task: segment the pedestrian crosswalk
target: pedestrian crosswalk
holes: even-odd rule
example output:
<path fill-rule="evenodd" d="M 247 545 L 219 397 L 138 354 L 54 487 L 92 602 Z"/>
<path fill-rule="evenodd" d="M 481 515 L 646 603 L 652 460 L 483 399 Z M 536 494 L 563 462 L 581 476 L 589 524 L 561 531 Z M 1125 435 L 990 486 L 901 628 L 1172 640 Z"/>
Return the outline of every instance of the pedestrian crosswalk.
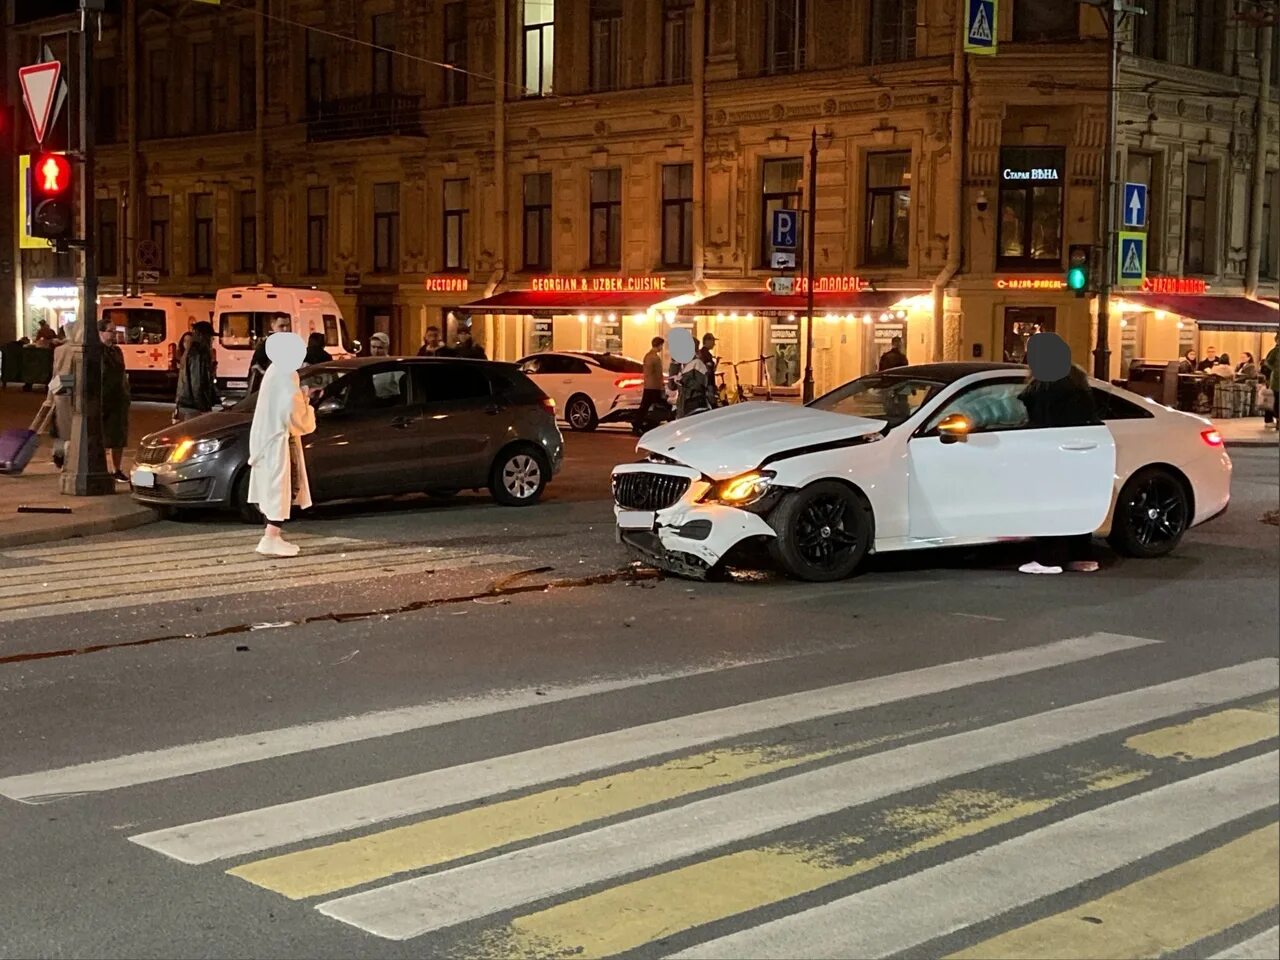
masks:
<path fill-rule="evenodd" d="M 56 544 L 0 552 L 0 623 L 185 600 L 316 587 L 423 572 L 514 563 L 528 558 L 504 552 L 299 533 L 290 537 L 303 549 L 299 557 L 284 559 L 264 557 L 253 552 L 261 531 L 243 529 L 186 535 L 98 541 L 74 545 Z"/>
<path fill-rule="evenodd" d="M 942 956 L 998 958 L 1191 955 L 1276 956 L 1280 901 L 1280 661 L 1271 657 L 1180 673 L 1160 671 L 1164 645 L 1148 638 L 1095 634 L 688 713 L 419 772 L 187 822 L 176 809 L 166 825 L 127 838 L 166 861 L 313 908 L 315 916 L 387 941 L 413 941 L 424 954 L 463 957 L 600 957 L 631 953 L 692 958 Z M 23 802 L 93 803 L 96 796 L 218 775 L 221 769 L 307 753 L 322 765 L 325 747 L 520 711 L 522 727 L 537 729 L 549 709 L 511 693 L 478 706 L 425 706 L 42 771 L 4 772 L 0 796 Z M 554 692 L 552 712 L 628 690 L 713 679 L 719 668 L 700 673 L 591 683 Z M 1059 684 L 1052 703 L 1016 694 L 1070 677 L 1103 675 L 1116 662 L 1151 666 L 1149 681 L 1090 692 Z M 989 704 L 974 715 L 939 703 Z"/>

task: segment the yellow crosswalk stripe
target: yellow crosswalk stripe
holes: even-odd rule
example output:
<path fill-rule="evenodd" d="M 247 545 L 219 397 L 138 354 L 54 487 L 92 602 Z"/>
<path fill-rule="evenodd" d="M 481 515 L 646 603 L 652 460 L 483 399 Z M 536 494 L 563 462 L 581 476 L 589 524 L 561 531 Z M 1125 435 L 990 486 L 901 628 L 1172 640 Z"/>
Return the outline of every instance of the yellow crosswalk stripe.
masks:
<path fill-rule="evenodd" d="M 1210 759 L 1280 735 L 1280 700 L 1273 698 L 1258 704 L 1221 711 L 1180 724 L 1133 736 L 1125 741 L 1127 747 L 1147 756 L 1160 759 L 1173 758 L 1184 761 Z"/>
<path fill-rule="evenodd" d="M 792 767 L 942 729 L 946 725 L 935 725 L 832 749 L 812 753 L 773 747 L 740 747 L 717 749 L 538 793 L 333 844 L 251 862 L 227 871 L 232 875 L 295 899 L 325 894 L 411 870 L 420 869 L 718 787 L 734 785 Z"/>
<path fill-rule="evenodd" d="M 1276 908 L 1280 886 L 1280 824 L 1273 824 L 1248 834 L 1210 852 L 1140 880 L 1090 902 L 998 936 L 956 954 L 954 958 L 997 960 L 1044 957 L 1059 960 L 1098 958 L 1156 957 L 1181 949 Z"/>
<path fill-rule="evenodd" d="M 1053 796 L 1025 797 L 991 790 L 963 789 L 947 790 L 930 803 L 891 809 L 870 826 L 866 836 L 846 836 L 822 845 L 779 845 L 736 852 L 620 885 L 516 919 L 509 927 L 481 935 L 474 951 L 481 956 L 565 955 L 580 958 L 609 957 L 667 936 L 809 892 L 933 848 L 1038 814 L 1083 796 L 1102 794 L 1146 778 L 1149 771 L 1119 767 L 1103 770 L 1076 770 Z M 876 833 L 888 833 L 899 841 L 880 852 L 858 856 Z"/>

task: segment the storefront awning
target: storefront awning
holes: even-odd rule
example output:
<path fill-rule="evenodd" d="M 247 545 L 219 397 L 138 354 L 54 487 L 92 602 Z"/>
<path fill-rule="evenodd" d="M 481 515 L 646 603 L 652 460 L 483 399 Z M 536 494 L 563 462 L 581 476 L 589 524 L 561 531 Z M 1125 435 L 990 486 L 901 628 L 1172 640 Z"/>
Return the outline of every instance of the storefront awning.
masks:
<path fill-rule="evenodd" d="M 680 314 L 704 316 L 726 313 L 742 313 L 800 315 L 807 313 L 808 303 L 806 294 L 777 295 L 764 290 L 742 290 L 720 292 L 678 308 Z M 814 297 L 814 313 L 880 313 L 920 293 L 909 291 L 864 291 L 855 292 L 815 292 Z"/>
<path fill-rule="evenodd" d="M 641 313 L 653 308 L 677 295 L 668 290 L 644 291 L 537 291 L 528 289 L 507 291 L 463 305 L 461 309 L 474 313 L 536 315 L 555 315 L 594 312 Z"/>
<path fill-rule="evenodd" d="M 1267 303 L 1236 296 L 1189 295 L 1136 293 L 1123 295 L 1123 299 L 1142 309 L 1159 310 L 1194 320 L 1203 330 L 1275 332 L 1280 326 L 1280 310 Z"/>

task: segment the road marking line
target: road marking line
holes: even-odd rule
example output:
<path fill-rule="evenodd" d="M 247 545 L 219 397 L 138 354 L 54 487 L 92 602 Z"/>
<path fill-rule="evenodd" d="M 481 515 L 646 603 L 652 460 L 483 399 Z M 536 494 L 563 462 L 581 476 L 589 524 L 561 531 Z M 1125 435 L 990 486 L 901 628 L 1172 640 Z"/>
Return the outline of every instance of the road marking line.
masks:
<path fill-rule="evenodd" d="M 1135 735 L 1124 742 L 1127 747 L 1146 756 L 1163 759 L 1171 757 L 1183 761 L 1210 759 L 1280 735 L 1280 717 L 1273 711 L 1280 701 L 1273 699 L 1256 707 L 1232 709 L 1193 719 L 1187 723 Z"/>
<path fill-rule="evenodd" d="M 1046 897 L 1075 887 L 1280 802 L 1280 754 L 1270 753 L 1182 780 L 1046 826 L 976 852 L 818 906 L 680 951 L 674 957 L 719 960 L 813 957 L 879 957 L 900 953 Z"/>
<path fill-rule="evenodd" d="M 461 568 L 527 562 L 528 557 L 499 554 L 478 554 L 437 561 L 430 557 L 381 564 L 371 563 L 360 567 L 330 574 L 309 573 L 295 576 L 278 576 L 266 581 L 254 581 L 186 587 L 145 594 L 148 603 L 157 604 L 195 599 L 286 590 L 299 590 L 348 582 L 376 579 L 411 573 L 436 572 Z M 118 595 L 55 603 L 37 607 L 0 609 L 0 623 L 137 606 L 139 595 Z"/>
<path fill-rule="evenodd" d="M 598 678 L 572 685 L 519 688 L 494 692 L 481 696 L 463 697 L 186 744 L 0 779 L 0 796 L 24 802 L 43 802 L 60 797 L 107 791 L 409 732 L 523 709 L 774 662 L 785 658 L 767 657 L 728 661 L 671 672 L 630 677 Z"/>
<path fill-rule="evenodd" d="M 1196 676 L 1069 706 L 820 768 L 477 862 L 322 903 L 319 911 L 379 937 L 403 940 L 740 841 L 952 777 L 1033 756 L 1188 710 L 1186 705 L 1219 703 L 1261 693 L 1275 683 L 1266 669 L 1277 663 L 1272 659 L 1225 668 Z"/>
<path fill-rule="evenodd" d="M 45 545 L 32 548 L 2 551 L 0 557 L 19 560 L 40 560 L 47 564 L 56 566 L 85 562 L 97 558 L 113 558 L 136 551 L 143 551 L 150 556 L 165 554 L 185 556 L 185 550 L 221 545 L 254 544 L 261 534 L 256 531 L 239 530 L 231 533 L 223 532 L 174 536 L 157 536 L 129 540 L 103 541 L 73 545 L 60 544 L 56 546 Z M 310 533 L 291 533 L 291 538 L 299 543 L 314 543 L 322 541 L 330 543 L 367 543 L 371 541 Z"/>
<path fill-rule="evenodd" d="M 1207 853 L 1144 878 L 1077 907 L 1014 929 L 952 955 L 955 960 L 1047 958 L 1054 960 L 1088 960 L 1099 957 L 1161 957 L 1244 922 L 1280 904 L 1280 824 L 1272 824 L 1245 835 Z"/>
<path fill-rule="evenodd" d="M 1273 960 L 1280 955 L 1280 924 L 1214 955 L 1209 960 Z"/>
<path fill-rule="evenodd" d="M 976 836 L 998 826 L 1014 823 L 1082 797 L 1105 793 L 1145 779 L 1149 771 L 1117 768 L 1106 770 L 1078 770 L 1052 795 L 1027 797 L 990 790 L 958 789 L 943 792 L 925 804 L 894 808 L 874 818 L 859 835 L 819 844 L 777 845 L 728 854 L 610 888 L 514 920 L 508 929 L 482 937 L 483 948 L 473 952 L 488 956 L 571 956 L 580 960 L 614 956 L 671 935 L 789 899 L 967 837 Z M 876 855 L 858 857 L 859 849 L 880 834 L 902 839 Z"/>
<path fill-rule="evenodd" d="M 805 722 L 1069 664 L 1158 643 L 1141 638 L 1097 634 L 970 660 L 948 663 L 693 714 L 475 762 L 139 835 L 129 839 L 186 863 L 203 863 L 369 826 L 376 823 L 475 801 L 487 797 L 640 761 L 786 725 Z"/>
<path fill-rule="evenodd" d="M 508 800 L 342 842 L 248 863 L 229 870 L 230 874 L 293 899 L 328 894 L 400 873 L 442 864 L 496 848 L 708 790 L 746 782 L 771 773 L 940 730 L 949 724 L 937 724 L 826 750 L 805 752 L 786 745 L 733 747 L 674 758 L 669 761 Z"/>

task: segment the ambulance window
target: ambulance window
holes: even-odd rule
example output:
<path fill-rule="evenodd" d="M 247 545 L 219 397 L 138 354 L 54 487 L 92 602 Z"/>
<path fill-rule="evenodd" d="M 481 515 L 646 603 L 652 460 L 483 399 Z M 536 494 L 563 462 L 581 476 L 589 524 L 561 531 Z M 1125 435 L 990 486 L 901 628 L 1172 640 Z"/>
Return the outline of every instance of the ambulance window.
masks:
<path fill-rule="evenodd" d="M 343 350 L 351 350 L 353 341 L 350 334 L 344 319 L 340 317 L 338 322 L 341 335 L 341 345 Z"/>
<path fill-rule="evenodd" d="M 253 346 L 254 340 L 253 322 L 254 314 L 247 312 L 226 312 L 220 315 L 219 339 L 222 346 L 229 348 L 247 349 Z"/>
<path fill-rule="evenodd" d="M 122 341 L 127 344 L 140 345 L 152 345 L 164 343 L 166 338 L 166 320 L 164 310 L 133 308 L 108 308 L 103 310 L 103 318 L 111 321 L 113 326 L 126 332 Z"/>
<path fill-rule="evenodd" d="M 329 347 L 339 346 L 338 318 L 334 315 L 324 314 L 323 318 L 325 345 Z"/>

